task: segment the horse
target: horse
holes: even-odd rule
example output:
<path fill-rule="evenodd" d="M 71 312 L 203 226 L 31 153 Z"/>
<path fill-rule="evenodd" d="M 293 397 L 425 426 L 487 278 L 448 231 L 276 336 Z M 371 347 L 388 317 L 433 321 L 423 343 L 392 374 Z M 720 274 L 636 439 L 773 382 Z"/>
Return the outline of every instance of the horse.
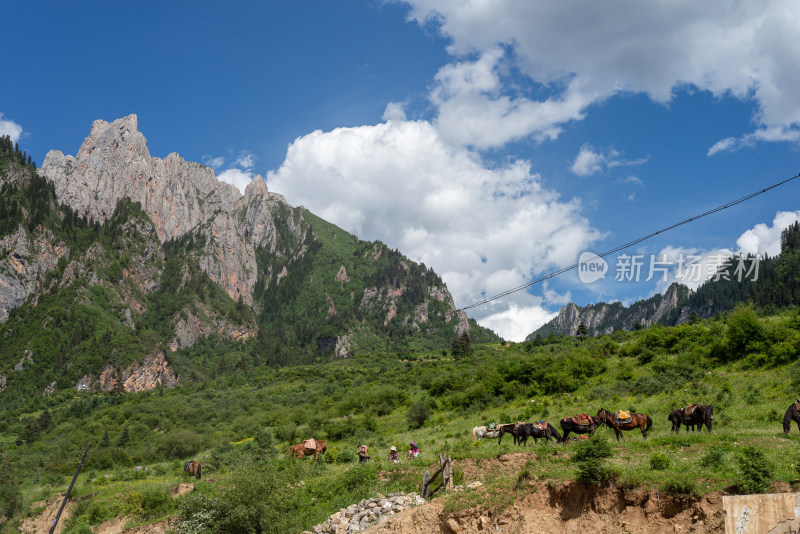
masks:
<path fill-rule="evenodd" d="M 306 455 L 310 456 L 313 455 L 314 457 L 313 463 L 316 463 L 320 455 L 325 453 L 327 448 L 326 440 L 315 440 L 315 448 L 306 448 L 306 441 L 302 441 L 298 444 L 291 447 L 289 452 L 290 458 L 299 459 Z"/>
<path fill-rule="evenodd" d="M 597 423 L 590 419 L 590 423 L 587 425 L 578 424 L 573 422 L 571 417 L 560 420 L 560 425 L 564 433 L 563 436 L 558 440 L 562 443 L 567 443 L 567 437 L 570 432 L 578 434 L 587 434 L 591 435 L 598 427 Z"/>
<path fill-rule="evenodd" d="M 484 437 L 489 438 L 497 438 L 500 431 L 496 428 L 492 430 L 488 430 L 486 426 L 477 426 L 472 429 L 473 441 L 476 442 L 483 439 Z"/>
<path fill-rule="evenodd" d="M 793 421 L 797 422 L 798 430 L 800 430 L 800 398 L 798 401 L 790 405 L 786 412 L 784 416 L 783 425 L 783 430 L 785 434 L 789 434 L 790 430 L 791 422 Z"/>
<path fill-rule="evenodd" d="M 196 461 L 188 461 L 185 465 L 183 469 L 189 476 L 195 476 L 197 480 L 201 478 L 201 464 Z"/>
<path fill-rule="evenodd" d="M 675 409 L 670 412 L 668 419 L 672 424 L 671 432 L 679 433 L 681 426 L 683 422 L 683 417 L 680 409 Z M 687 429 L 688 431 L 688 424 Z"/>
<path fill-rule="evenodd" d="M 537 444 L 539 438 L 545 439 L 549 442 L 554 436 L 557 443 L 561 441 L 562 437 L 554 427 L 550 423 L 546 423 L 546 427 L 543 431 L 540 427 L 538 423 L 524 424 L 519 428 L 518 435 L 518 442 L 522 445 L 527 445 L 527 439 L 532 436 Z"/>
<path fill-rule="evenodd" d="M 652 420 L 648 415 L 636 413 L 631 413 L 630 421 L 623 423 L 615 421 L 615 414 L 607 411 L 601 408 L 596 417 L 601 423 L 605 423 L 614 430 L 618 441 L 620 441 L 623 430 L 631 430 L 637 428 L 641 430 L 644 439 L 648 436 L 646 432 L 652 425 Z"/>
<path fill-rule="evenodd" d="M 713 413 L 713 405 L 695 405 L 691 413 L 687 415 L 684 407 L 680 410 L 683 422 L 687 427 L 687 432 L 690 425 L 693 431 L 697 425 L 698 431 L 701 431 L 704 424 L 710 433 L 712 429 Z"/>
<path fill-rule="evenodd" d="M 526 423 L 518 422 L 516 423 L 504 424 L 498 425 L 498 445 L 502 442 L 502 437 L 505 433 L 509 433 L 513 436 L 514 444 L 518 444 L 519 429 Z"/>

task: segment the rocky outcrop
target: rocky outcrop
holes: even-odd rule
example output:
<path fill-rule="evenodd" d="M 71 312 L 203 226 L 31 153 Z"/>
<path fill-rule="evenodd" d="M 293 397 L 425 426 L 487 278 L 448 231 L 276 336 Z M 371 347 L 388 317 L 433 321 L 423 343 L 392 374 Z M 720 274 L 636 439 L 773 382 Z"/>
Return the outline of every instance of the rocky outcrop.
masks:
<path fill-rule="evenodd" d="M 59 150 L 47 153 L 41 172 L 53 183 L 59 200 L 69 205 L 81 215 L 103 223 L 112 215 L 118 201 L 126 197 L 140 204 L 153 222 L 158 239 L 162 242 L 196 231 L 206 238 L 207 250 L 200 260 L 201 268 L 236 301 L 240 296 L 245 304 L 251 304 L 257 273 L 255 249 L 261 246 L 274 253 L 277 240 L 275 210 L 290 213 L 285 219 L 289 231 L 301 236 L 303 231 L 293 210 L 281 195 L 270 193 L 261 177 L 255 177 L 243 195 L 232 185 L 218 181 L 212 169 L 200 164 L 183 160 L 176 152 L 162 159 L 150 156 L 144 136 L 138 131 L 137 116 L 131 115 L 110 123 L 100 120 L 94 122 L 89 135 L 84 141 L 76 156 L 65 156 Z"/>
<path fill-rule="evenodd" d="M 161 350 L 153 354 L 146 356 L 142 363 L 132 364 L 121 371 L 109 364 L 101 374 L 98 381 L 100 390 L 109 391 L 114 390 L 117 382 L 121 381 L 125 392 L 136 392 L 152 390 L 160 387 L 173 388 L 179 385 L 179 378 L 175 374 Z"/>
<path fill-rule="evenodd" d="M 39 227 L 30 234 L 21 225 L 17 231 L 0 239 L 0 324 L 8 319 L 9 311 L 19 306 L 31 295 L 41 290 L 47 273 L 55 269 L 60 258 L 69 254 L 68 249 L 48 230 Z"/>
<path fill-rule="evenodd" d="M 342 336 L 337 337 L 334 349 L 334 353 L 337 358 L 345 358 L 349 357 L 352 353 L 351 342 L 352 344 L 353 336 L 352 332 Z"/>
<path fill-rule="evenodd" d="M 312 528 L 315 534 L 341 534 L 361 532 L 380 523 L 387 518 L 400 513 L 407 509 L 427 503 L 426 501 L 416 493 L 405 494 L 401 492 L 391 494 L 387 497 L 380 495 L 376 498 L 366 499 L 332 514 L 325 522 Z"/>
<path fill-rule="evenodd" d="M 198 304 L 196 313 L 185 312 L 175 325 L 175 337 L 170 344 L 170 350 L 174 352 L 181 349 L 192 347 L 198 339 L 214 334 L 237 341 L 245 341 L 257 333 L 256 325 L 244 326 L 231 323 L 205 306 Z"/>

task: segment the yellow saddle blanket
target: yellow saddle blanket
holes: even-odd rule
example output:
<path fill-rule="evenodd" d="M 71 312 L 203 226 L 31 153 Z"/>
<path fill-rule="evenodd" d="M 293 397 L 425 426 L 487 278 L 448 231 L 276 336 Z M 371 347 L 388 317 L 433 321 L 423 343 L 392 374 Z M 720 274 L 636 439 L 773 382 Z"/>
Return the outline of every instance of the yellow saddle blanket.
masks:
<path fill-rule="evenodd" d="M 627 411 L 621 410 L 617 412 L 617 420 L 620 422 L 625 422 L 631 419 L 631 416 L 629 411 Z"/>

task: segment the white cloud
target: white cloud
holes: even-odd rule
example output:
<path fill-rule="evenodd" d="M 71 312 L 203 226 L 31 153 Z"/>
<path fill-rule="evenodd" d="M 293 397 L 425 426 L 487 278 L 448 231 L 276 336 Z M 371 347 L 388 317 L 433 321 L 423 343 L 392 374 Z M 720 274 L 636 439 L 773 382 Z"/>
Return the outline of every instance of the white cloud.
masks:
<path fill-rule="evenodd" d="M 584 118 L 584 109 L 593 101 L 574 83 L 568 83 L 564 90 L 553 97 L 540 101 L 532 100 L 523 96 L 511 96 L 505 93 L 505 84 L 501 73 L 505 70 L 508 60 L 502 48 L 494 48 L 485 52 L 476 60 L 451 64 L 440 69 L 435 78 L 436 83 L 430 94 L 430 99 L 437 109 L 436 125 L 445 140 L 452 143 L 482 149 L 501 146 L 505 143 L 532 135 L 538 140 L 555 139 L 561 132 L 561 124 Z"/>
<path fill-rule="evenodd" d="M 255 175 L 254 171 L 255 155 L 247 150 L 242 150 L 236 158 L 232 166 L 217 174 L 217 179 L 235 186 L 244 194 L 246 188 Z M 217 171 L 225 164 L 225 158 L 221 156 L 215 157 L 209 155 L 205 155 L 201 158 L 203 163 Z"/>
<path fill-rule="evenodd" d="M 761 128 L 752 133 L 747 134 L 739 138 L 730 137 L 721 140 L 716 143 L 708 150 L 707 155 L 710 156 L 720 152 L 726 152 L 735 151 L 745 147 L 753 148 L 759 142 L 775 142 L 779 141 L 792 142 L 797 142 L 800 138 L 800 130 L 784 127 Z"/>
<path fill-rule="evenodd" d="M 386 107 L 381 120 L 388 121 L 393 120 L 398 121 L 402 121 L 406 120 L 405 105 L 401 103 L 395 102 L 390 102 Z"/>
<path fill-rule="evenodd" d="M 580 150 L 578 155 L 572 165 L 570 170 L 575 174 L 582 176 L 588 176 L 603 170 L 605 158 L 601 154 L 595 153 L 590 145 L 583 145 Z"/>
<path fill-rule="evenodd" d="M 756 225 L 742 234 L 737 240 L 740 254 L 753 254 L 761 256 L 766 253 L 770 256 L 775 256 L 779 254 L 781 249 L 780 242 L 781 232 L 789 226 L 800 219 L 800 211 L 795 212 L 778 212 L 774 217 L 772 227 L 762 223 Z"/>
<path fill-rule="evenodd" d="M 800 4 L 790 0 L 724 2 L 720 0 L 705 2 L 614 0 L 606 1 L 536 2 L 521 0 L 472 1 L 454 0 L 405 0 L 411 7 L 409 18 L 423 25 L 433 24 L 451 41 L 448 49 L 456 62 L 441 69 L 431 96 L 440 112 L 437 122 L 447 140 L 478 147 L 496 146 L 507 140 L 532 135 L 543 139 L 556 136 L 565 122 L 582 118 L 591 104 L 622 93 L 645 93 L 656 102 L 669 103 L 675 92 L 689 86 L 720 96 L 753 101 L 757 106 L 755 140 L 798 142 L 795 126 L 800 125 L 800 68 L 800 42 L 795 38 L 800 22 Z M 536 91 L 521 91 L 512 82 L 515 71 L 536 83 Z M 726 141 L 715 150 L 743 144 Z M 500 133 L 492 130 L 497 124 L 505 127 Z"/>
<path fill-rule="evenodd" d="M 673 247 L 666 247 L 657 254 L 657 261 L 663 261 L 665 256 L 667 261 L 672 267 L 666 281 L 660 281 L 657 288 L 662 292 L 673 282 L 682 283 L 694 290 L 707 280 L 713 277 L 717 269 L 732 256 L 746 256 L 750 254 L 762 256 L 766 253 L 770 256 L 777 256 L 780 252 L 780 237 L 783 230 L 795 222 L 800 220 L 800 211 L 795 212 L 777 212 L 770 226 L 760 223 L 742 233 L 736 242 L 738 248 L 734 250 L 723 248 L 708 250 L 703 250 L 695 248 Z M 750 267 L 750 263 L 746 263 L 746 267 Z"/>
<path fill-rule="evenodd" d="M 379 239 L 414 259 L 434 268 L 445 280 L 459 307 L 530 281 L 531 274 L 570 264 L 599 235 L 581 215 L 578 200 L 563 201 L 556 193 L 543 187 L 527 161 L 512 161 L 499 168 L 486 168 L 475 153 L 444 142 L 436 128 L 426 121 L 392 121 L 376 125 L 313 132 L 292 142 L 279 170 L 267 174 L 270 188 L 285 195 L 291 204 L 302 204 L 320 216 L 365 239 Z M 479 319 L 506 311 L 513 302 L 521 311 L 541 304 L 535 297 L 523 292 L 511 298 L 469 311 Z M 503 336 L 512 336 L 511 331 L 501 327 L 496 330 Z"/>
<path fill-rule="evenodd" d="M 222 182 L 226 182 L 235 186 L 244 194 L 245 189 L 254 177 L 252 173 L 235 168 L 230 168 L 217 175 L 217 179 Z"/>
<path fill-rule="evenodd" d="M 208 155 L 203 155 L 201 159 L 203 164 L 212 168 L 217 169 L 224 165 L 225 158 L 221 156 L 215 157 Z"/>
<path fill-rule="evenodd" d="M 636 176 L 632 175 L 624 178 L 619 178 L 615 180 L 615 183 L 619 183 L 639 185 L 643 185 L 643 183 L 641 179 Z"/>
<path fill-rule="evenodd" d="M 519 307 L 516 305 L 511 305 L 508 309 L 489 316 L 480 321 L 481 325 L 491 329 L 500 335 L 505 339 L 516 342 L 524 341 L 527 335 L 536 330 L 557 316 L 557 313 L 552 313 L 539 306 Z"/>
<path fill-rule="evenodd" d="M 580 147 L 579 153 L 571 167 L 571 171 L 577 175 L 582 176 L 588 176 L 599 172 L 603 172 L 619 166 L 631 166 L 643 164 L 648 160 L 645 158 L 634 160 L 628 160 L 624 159 L 623 154 L 617 150 L 612 148 L 606 149 L 604 153 L 597 152 L 590 144 L 585 144 Z M 621 181 L 629 183 L 636 183 L 641 184 L 641 181 L 635 177 L 629 177 Z"/>
<path fill-rule="evenodd" d="M 0 113 L 0 136 L 9 136 L 12 142 L 13 143 L 17 143 L 23 131 L 22 127 L 11 119 L 5 119 L 3 113 Z"/>
<path fill-rule="evenodd" d="M 256 159 L 254 154 L 248 151 L 243 150 L 240 154 L 236 160 L 236 165 L 240 166 L 243 170 L 248 171 L 252 171 Z"/>
<path fill-rule="evenodd" d="M 654 279 L 658 279 L 658 291 L 663 292 L 671 283 L 676 282 L 686 285 L 694 291 L 707 280 L 713 277 L 719 267 L 735 253 L 731 249 L 723 248 L 708 250 L 704 250 L 688 247 L 666 247 L 656 254 L 655 260 L 664 267 L 669 269 L 665 280 L 660 272 L 656 272 Z M 651 263 L 648 256 L 647 260 L 648 270 Z"/>

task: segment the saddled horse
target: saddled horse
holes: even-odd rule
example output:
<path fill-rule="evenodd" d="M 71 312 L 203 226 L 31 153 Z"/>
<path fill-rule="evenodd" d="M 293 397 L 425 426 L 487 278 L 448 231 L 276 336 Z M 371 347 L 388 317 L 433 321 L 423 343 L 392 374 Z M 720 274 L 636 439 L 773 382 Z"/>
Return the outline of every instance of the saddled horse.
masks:
<path fill-rule="evenodd" d="M 703 425 L 705 425 L 709 433 L 712 429 L 713 413 L 713 405 L 694 405 L 690 413 L 686 414 L 686 406 L 680 410 L 684 424 L 687 426 L 687 431 L 690 426 L 694 432 L 696 426 L 698 431 L 702 431 Z"/>
<path fill-rule="evenodd" d="M 304 456 L 313 456 L 314 458 L 313 463 L 316 463 L 320 455 L 326 453 L 326 441 L 316 439 L 318 440 L 314 440 L 314 448 L 309 448 L 307 444 L 309 440 L 303 441 L 296 445 L 290 448 L 290 458 L 294 458 L 298 459 Z"/>
<path fill-rule="evenodd" d="M 598 428 L 598 424 L 591 418 L 588 419 L 588 424 L 580 424 L 572 420 L 575 418 L 566 418 L 560 420 L 560 425 L 564 434 L 559 440 L 560 442 L 565 443 L 567 442 L 567 437 L 570 432 L 578 434 L 587 434 L 591 435 Z"/>
<path fill-rule="evenodd" d="M 522 445 L 526 445 L 529 437 L 533 437 L 535 442 L 538 443 L 538 439 L 546 439 L 548 442 L 555 438 L 557 443 L 561 441 L 562 437 L 558 431 L 548 422 L 543 430 L 538 423 L 529 423 L 521 426 L 518 430 L 518 442 Z"/>
<path fill-rule="evenodd" d="M 487 426 L 477 426 L 472 429 L 473 441 L 476 442 L 483 439 L 484 437 L 492 439 L 498 437 L 499 432 L 499 428 L 495 428 L 491 430 L 488 430 Z"/>
<path fill-rule="evenodd" d="M 600 409 L 596 417 L 601 424 L 604 423 L 614 430 L 618 441 L 619 441 L 622 435 L 622 431 L 631 430 L 638 428 L 642 431 L 643 439 L 647 437 L 647 431 L 652 425 L 652 420 L 648 415 L 637 413 L 630 413 L 630 421 L 624 422 L 617 421 L 614 413 Z"/>
<path fill-rule="evenodd" d="M 196 461 L 188 461 L 185 465 L 183 469 L 189 476 L 195 476 L 197 480 L 201 478 L 201 464 Z"/>
<path fill-rule="evenodd" d="M 800 398 L 798 401 L 790 405 L 786 412 L 784 416 L 783 423 L 783 430 L 785 434 L 789 434 L 792 420 L 796 422 L 799 430 L 800 430 Z"/>

